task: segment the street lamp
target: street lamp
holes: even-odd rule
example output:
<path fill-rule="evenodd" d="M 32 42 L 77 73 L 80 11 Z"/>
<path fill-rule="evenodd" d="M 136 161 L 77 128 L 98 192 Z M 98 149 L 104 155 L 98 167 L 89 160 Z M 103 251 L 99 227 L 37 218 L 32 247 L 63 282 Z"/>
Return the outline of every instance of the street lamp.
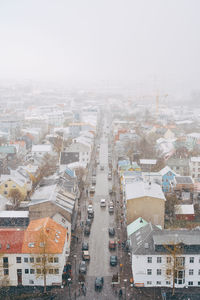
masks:
<path fill-rule="evenodd" d="M 70 290 L 71 278 L 69 278 L 67 279 L 68 291 L 69 295 L 69 299 L 71 299 L 71 294 Z"/>
<path fill-rule="evenodd" d="M 124 279 L 125 289 L 125 300 L 126 300 L 126 289 L 127 279 Z"/>

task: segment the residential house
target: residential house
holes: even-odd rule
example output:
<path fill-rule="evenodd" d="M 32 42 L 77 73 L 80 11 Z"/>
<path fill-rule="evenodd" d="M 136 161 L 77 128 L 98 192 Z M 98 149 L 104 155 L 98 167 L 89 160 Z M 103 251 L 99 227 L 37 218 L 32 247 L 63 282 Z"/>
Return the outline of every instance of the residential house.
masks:
<path fill-rule="evenodd" d="M 174 210 L 175 208 L 175 215 L 177 220 L 190 220 L 190 221 L 195 219 L 194 205 L 192 204 L 182 204 L 180 205 L 175 205 Z"/>
<path fill-rule="evenodd" d="M 175 288 L 194 287 L 200 287 L 199 275 L 200 273 L 199 263 L 200 255 L 199 257 L 200 249 L 200 230 L 162 230 L 150 223 L 136 230 L 130 237 L 130 241 L 132 258 L 132 269 L 134 281 L 134 286 L 143 287 L 165 287 L 172 288 L 174 282 Z M 174 267 L 175 267 L 176 272 L 172 272 Z"/>
<path fill-rule="evenodd" d="M 17 154 L 16 147 L 13 145 L 6 145 L 8 146 L 4 145 L 6 146 L 0 146 L 0 154 L 5 154 L 7 155 L 7 159 L 8 161 L 16 157 L 16 152 Z"/>
<path fill-rule="evenodd" d="M 141 217 L 155 225 L 160 225 L 164 227 L 165 202 L 165 197 L 159 184 L 149 182 L 149 183 L 139 180 L 134 181 L 136 182 L 131 182 L 126 184 L 124 190 L 124 211 L 127 225 L 131 223 L 138 218 Z"/>
<path fill-rule="evenodd" d="M 192 177 L 193 178 L 200 178 L 200 157 L 191 157 L 190 159 L 189 166 L 190 170 L 190 174 Z"/>
<path fill-rule="evenodd" d="M 171 183 L 173 182 L 175 176 L 177 176 L 177 174 L 173 171 L 172 170 L 170 167 L 167 166 L 165 167 L 159 172 L 162 177 L 162 189 L 164 193 L 172 191 L 172 187 Z"/>
<path fill-rule="evenodd" d="M 156 159 L 140 159 L 139 163 L 141 168 L 142 172 L 151 172 L 152 167 L 156 165 L 157 161 Z"/>
<path fill-rule="evenodd" d="M 67 229 L 48 218 L 31 221 L 27 229 L 13 228 L 0 228 L 0 234 L 1 248 L 0 246 L 1 259 L 0 257 L 2 268 L 0 274 L 0 280 L 2 285 L 11 286 L 44 286 L 45 282 L 47 286 L 57 285 L 62 286 L 62 274 L 64 266 L 68 257 L 66 254 L 67 244 Z M 44 281 L 44 268 L 46 276 Z M 45 264 L 44 261 L 44 255 L 45 257 Z"/>
<path fill-rule="evenodd" d="M 73 159 L 74 160 L 78 158 L 79 160 L 80 165 L 84 166 L 86 167 L 90 161 L 91 151 L 92 150 L 90 145 L 81 142 L 77 142 L 75 141 L 74 143 L 69 146 L 70 147 L 65 148 L 65 152 L 69 153 L 73 153 L 71 155 Z M 63 160 L 66 156 L 68 159 L 68 154 L 67 156 L 63 154 Z M 62 162 L 63 164 L 63 161 Z"/>
<path fill-rule="evenodd" d="M 196 147 L 198 147 L 199 149 L 200 145 L 200 133 L 198 133 L 194 132 L 196 133 L 191 133 L 187 135 L 186 140 L 188 150 L 191 151 Z"/>
<path fill-rule="evenodd" d="M 0 212 L 0 227 L 27 227 L 29 223 L 29 212 L 27 211 L 15 211 L 7 210 L 3 210 L 1 211 Z"/>
<path fill-rule="evenodd" d="M 182 176 L 188 176 L 189 174 L 189 159 L 187 158 L 176 158 L 170 157 L 167 161 L 167 166 L 171 168 L 174 172 L 181 175 Z"/>
<path fill-rule="evenodd" d="M 33 145 L 32 148 L 32 155 L 40 158 L 43 157 L 44 157 L 45 154 L 51 154 L 52 152 L 52 146 L 49 144 L 43 144 L 39 145 Z"/>

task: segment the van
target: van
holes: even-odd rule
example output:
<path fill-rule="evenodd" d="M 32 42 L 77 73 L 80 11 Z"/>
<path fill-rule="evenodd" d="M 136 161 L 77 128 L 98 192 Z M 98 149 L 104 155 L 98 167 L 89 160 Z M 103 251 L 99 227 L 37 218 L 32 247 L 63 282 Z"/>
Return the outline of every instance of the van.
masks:
<path fill-rule="evenodd" d="M 106 200 L 105 199 L 101 199 L 100 202 L 100 206 L 102 207 L 106 207 Z"/>

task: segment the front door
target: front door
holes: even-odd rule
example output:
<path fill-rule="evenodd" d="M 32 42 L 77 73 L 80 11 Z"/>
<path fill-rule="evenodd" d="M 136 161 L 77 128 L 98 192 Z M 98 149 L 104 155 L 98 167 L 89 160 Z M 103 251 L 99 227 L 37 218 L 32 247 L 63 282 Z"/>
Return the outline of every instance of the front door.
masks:
<path fill-rule="evenodd" d="M 22 285 L 22 269 L 17 269 L 17 276 L 18 286 Z"/>

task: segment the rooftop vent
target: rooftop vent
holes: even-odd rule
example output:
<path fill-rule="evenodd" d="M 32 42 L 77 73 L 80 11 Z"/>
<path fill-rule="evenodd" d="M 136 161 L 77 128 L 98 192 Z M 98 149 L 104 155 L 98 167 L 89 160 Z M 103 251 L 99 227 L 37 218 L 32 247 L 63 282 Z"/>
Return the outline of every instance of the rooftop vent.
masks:
<path fill-rule="evenodd" d="M 146 250 L 147 249 L 149 248 L 149 244 L 147 243 L 146 242 L 144 246 Z"/>

